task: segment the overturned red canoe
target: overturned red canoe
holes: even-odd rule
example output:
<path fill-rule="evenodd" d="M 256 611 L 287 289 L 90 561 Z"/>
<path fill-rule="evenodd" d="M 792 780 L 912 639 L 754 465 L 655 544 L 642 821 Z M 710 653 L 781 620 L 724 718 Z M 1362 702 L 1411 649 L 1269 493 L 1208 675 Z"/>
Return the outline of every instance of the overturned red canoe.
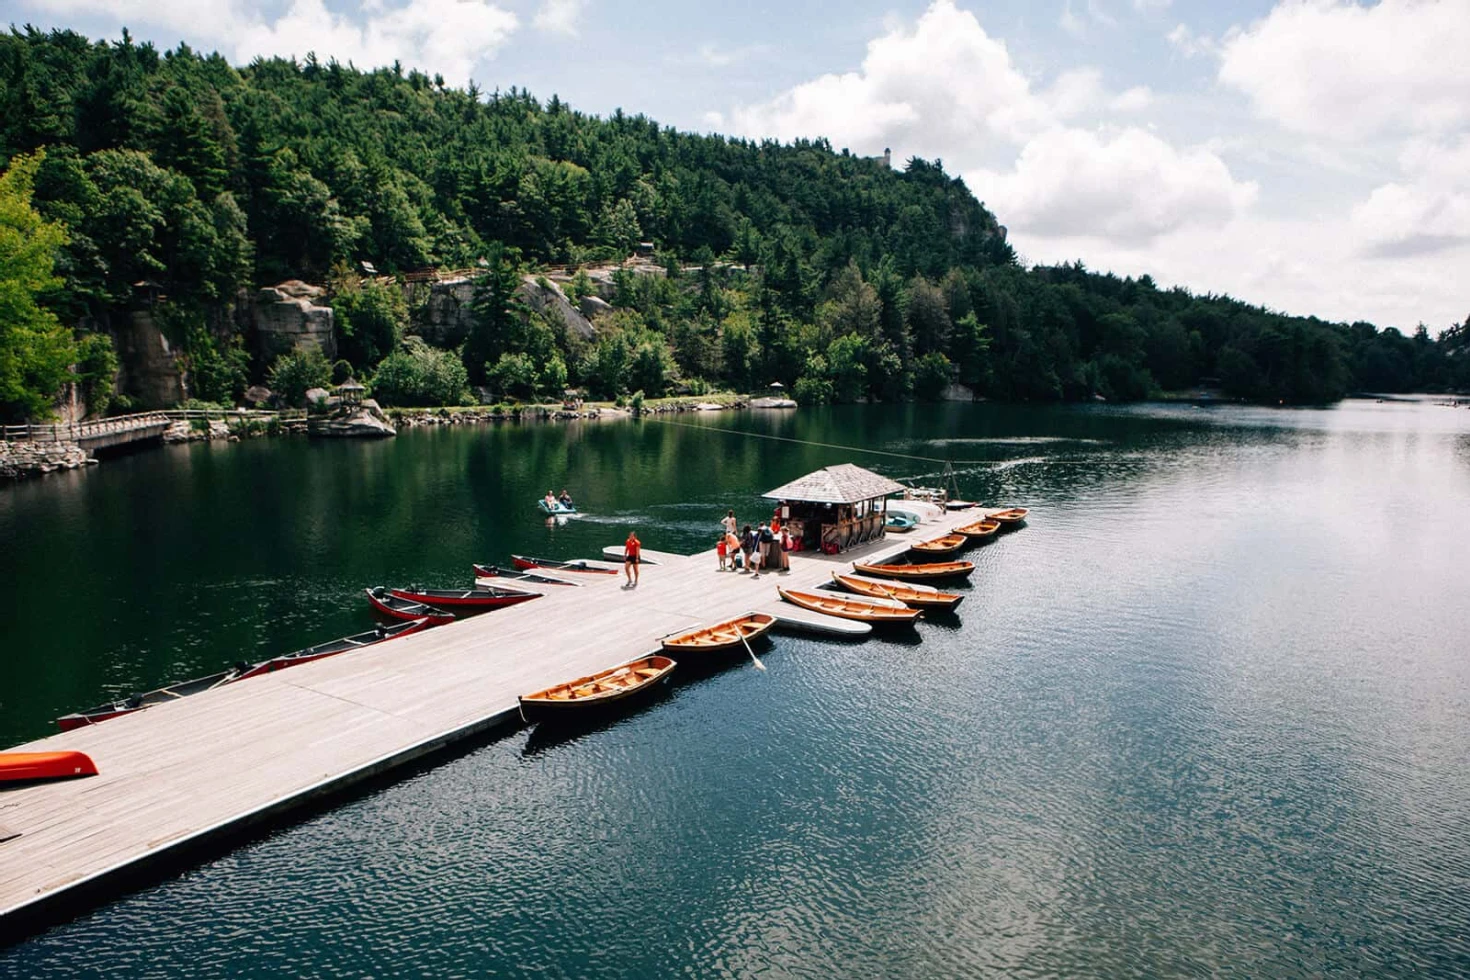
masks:
<path fill-rule="evenodd" d="M 32 753 L 0 753 L 0 781 L 26 781 L 58 779 L 97 775 L 98 771 L 92 759 L 84 753 L 75 751 Z"/>

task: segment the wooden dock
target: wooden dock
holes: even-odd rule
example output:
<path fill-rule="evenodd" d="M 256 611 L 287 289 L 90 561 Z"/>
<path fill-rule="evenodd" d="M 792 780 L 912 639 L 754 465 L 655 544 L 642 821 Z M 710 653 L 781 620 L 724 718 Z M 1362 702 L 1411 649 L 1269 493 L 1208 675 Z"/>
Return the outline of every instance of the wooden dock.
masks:
<path fill-rule="evenodd" d="M 799 610 L 778 600 L 775 587 L 816 588 L 856 558 L 871 560 L 903 553 L 907 543 L 977 519 L 977 510 L 948 513 L 914 530 L 837 556 L 793 553 L 789 574 L 720 574 L 713 551 L 691 556 L 654 554 L 661 564 L 643 566 L 638 588 L 623 589 L 623 576 L 581 575 L 584 588 L 543 587 L 543 598 L 335 657 L 217 689 L 90 727 L 16 747 L 16 751 L 82 750 L 93 756 L 101 775 L 77 780 L 0 790 L 0 823 L 14 836 L 0 843 L 0 943 L 111 896 L 156 863 L 177 862 L 195 849 L 463 739 L 501 726 L 519 725 L 516 697 L 656 650 L 657 637 L 757 610 L 791 617 L 791 625 L 847 631 L 851 625 Z"/>

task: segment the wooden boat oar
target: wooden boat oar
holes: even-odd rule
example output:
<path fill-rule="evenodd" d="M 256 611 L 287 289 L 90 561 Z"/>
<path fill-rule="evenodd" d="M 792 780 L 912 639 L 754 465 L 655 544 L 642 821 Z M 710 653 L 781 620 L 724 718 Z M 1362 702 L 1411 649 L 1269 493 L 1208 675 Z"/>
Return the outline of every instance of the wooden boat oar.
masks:
<path fill-rule="evenodd" d="M 736 629 L 744 646 L 751 657 L 756 668 L 762 671 L 767 671 L 764 665 L 754 653 L 746 637 L 743 627 L 737 624 Z"/>

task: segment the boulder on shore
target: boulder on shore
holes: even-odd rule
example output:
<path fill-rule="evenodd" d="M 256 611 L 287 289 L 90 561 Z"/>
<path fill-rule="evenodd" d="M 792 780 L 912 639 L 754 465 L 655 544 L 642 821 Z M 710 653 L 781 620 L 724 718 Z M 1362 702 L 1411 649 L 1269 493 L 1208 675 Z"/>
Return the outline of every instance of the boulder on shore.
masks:
<path fill-rule="evenodd" d="M 378 438 L 396 436 L 396 429 L 373 400 L 369 399 L 355 406 L 342 406 L 331 415 L 310 418 L 308 425 L 308 434 L 314 437 L 347 438 Z"/>
<path fill-rule="evenodd" d="M 252 408 L 265 408 L 271 404 L 275 396 L 269 388 L 259 385 L 253 385 L 246 389 L 243 395 L 244 402 Z"/>

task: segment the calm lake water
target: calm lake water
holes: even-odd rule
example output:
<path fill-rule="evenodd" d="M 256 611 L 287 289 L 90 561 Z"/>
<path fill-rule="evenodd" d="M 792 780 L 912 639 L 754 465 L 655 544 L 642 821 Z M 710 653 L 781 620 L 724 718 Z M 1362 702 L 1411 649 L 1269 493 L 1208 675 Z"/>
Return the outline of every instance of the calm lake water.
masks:
<path fill-rule="evenodd" d="M 711 977 L 1466 976 L 1470 962 L 1470 410 L 1353 401 L 1328 411 L 1171 407 L 882 407 L 677 417 L 676 421 L 416 430 L 377 444 L 276 440 L 166 448 L 0 491 L 0 574 L 9 598 L 0 668 L 0 745 L 48 734 L 53 716 L 123 694 L 357 631 L 370 623 L 360 588 L 377 583 L 466 584 L 469 561 L 503 561 L 511 551 L 588 556 L 636 527 L 649 548 L 707 549 L 724 508 L 755 517 L 759 493 L 820 465 L 852 460 L 902 479 L 935 480 L 935 464 L 715 433 L 712 425 L 954 460 L 965 495 L 1034 509 L 1029 527 L 984 548 L 959 617 L 921 624 L 917 635 L 851 644 L 778 636 L 758 672 L 745 665 L 687 680 L 647 711 L 569 739 L 522 732 L 470 748 L 0 953 L 0 976 L 343 976 Z M 548 529 L 532 508 L 536 496 L 568 486 L 591 516 Z"/>

